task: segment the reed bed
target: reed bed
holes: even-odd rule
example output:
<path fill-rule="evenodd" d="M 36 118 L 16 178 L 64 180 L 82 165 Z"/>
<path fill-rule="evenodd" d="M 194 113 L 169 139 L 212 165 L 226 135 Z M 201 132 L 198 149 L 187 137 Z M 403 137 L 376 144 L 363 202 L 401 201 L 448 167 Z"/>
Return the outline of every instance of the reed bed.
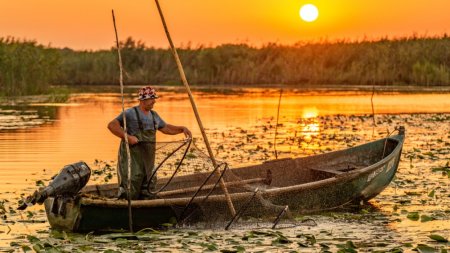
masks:
<path fill-rule="evenodd" d="M 60 58 L 59 50 L 39 45 L 34 41 L 19 40 L 10 37 L 6 38 L 0 38 L 0 96 L 16 96 L 47 93 L 50 85 L 55 79 L 58 66 L 60 62 Z"/>
<path fill-rule="evenodd" d="M 195 85 L 262 85 L 267 84 L 312 85 L 316 84 L 359 85 L 400 85 L 445 86 L 450 85 L 450 38 L 446 35 L 435 37 L 421 37 L 415 36 L 393 39 L 380 39 L 376 41 L 345 41 L 305 43 L 301 42 L 293 45 L 269 44 L 259 47 L 243 44 L 226 44 L 215 47 L 199 46 L 195 48 L 188 46 L 178 49 L 179 54 L 189 81 Z M 118 69 L 115 49 L 91 51 L 77 51 L 66 48 L 59 49 L 42 46 L 33 41 L 20 41 L 9 38 L 0 38 L 0 95 L 17 95 L 45 93 L 50 85 L 109 85 L 118 83 Z M 131 38 L 121 42 L 126 84 L 159 84 L 174 85 L 181 84 L 176 67 L 169 49 L 153 48 Z"/>

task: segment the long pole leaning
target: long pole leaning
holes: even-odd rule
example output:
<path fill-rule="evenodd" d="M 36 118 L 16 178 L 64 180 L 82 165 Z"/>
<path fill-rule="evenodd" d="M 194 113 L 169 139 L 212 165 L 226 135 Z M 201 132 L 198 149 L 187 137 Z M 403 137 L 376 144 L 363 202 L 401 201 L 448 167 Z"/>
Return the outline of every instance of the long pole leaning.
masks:
<path fill-rule="evenodd" d="M 187 90 L 192 107 L 197 121 L 207 148 L 208 153 L 212 161 L 214 168 L 218 167 L 215 159 L 211 148 L 200 117 L 192 94 L 187 80 L 180 60 L 176 49 L 174 45 L 167 27 L 166 22 L 164 17 L 158 0 L 155 0 L 158 11 L 168 40 L 171 48 L 172 53 L 175 59 L 183 84 Z M 226 186 L 223 179 L 220 179 L 220 185 L 225 195 L 229 209 L 233 217 L 236 213 L 232 201 Z M 220 176 L 220 171 L 216 170 L 217 175 Z"/>
<path fill-rule="evenodd" d="M 275 129 L 274 144 L 275 159 L 278 159 L 276 146 L 277 140 L 277 131 L 279 119 L 280 108 L 282 95 L 283 91 L 283 89 L 280 89 L 279 101 L 278 102 L 277 116 Z"/>
<path fill-rule="evenodd" d="M 122 111 L 124 126 L 124 137 L 127 155 L 127 164 L 128 168 L 127 179 L 127 193 L 128 207 L 129 229 L 130 232 L 133 232 L 132 216 L 131 199 L 131 162 L 130 151 L 128 142 L 126 117 L 124 111 L 124 99 L 123 76 L 123 69 L 121 55 L 120 46 L 118 36 L 115 19 L 114 10 L 112 10 L 112 15 L 115 33 L 117 50 L 118 52 L 118 61 L 120 72 L 120 85 L 121 93 Z"/>

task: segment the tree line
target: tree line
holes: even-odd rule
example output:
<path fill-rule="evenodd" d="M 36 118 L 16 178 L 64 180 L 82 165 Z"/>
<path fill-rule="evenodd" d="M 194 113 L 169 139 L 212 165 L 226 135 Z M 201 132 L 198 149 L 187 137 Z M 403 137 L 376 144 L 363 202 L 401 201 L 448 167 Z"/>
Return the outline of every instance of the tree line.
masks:
<path fill-rule="evenodd" d="M 186 47 L 177 49 L 185 70 L 187 78 L 192 85 L 252 85 L 275 84 L 298 85 L 306 84 L 367 85 L 450 85 L 450 38 L 446 35 L 436 37 L 420 37 L 414 36 L 395 39 L 382 39 L 375 41 L 344 41 L 305 43 L 300 42 L 293 45 L 269 44 L 259 47 L 243 44 L 226 44 L 214 47 Z M 9 38 L 0 38 L 0 95 L 18 95 L 44 93 L 52 85 L 109 85 L 119 83 L 119 73 L 116 49 L 89 51 L 76 51 L 68 48 L 60 49 L 42 46 L 33 41 L 20 41 Z M 175 85 L 181 83 L 175 62 L 169 49 L 147 47 L 143 42 L 128 38 L 120 43 L 126 84 L 158 84 Z"/>

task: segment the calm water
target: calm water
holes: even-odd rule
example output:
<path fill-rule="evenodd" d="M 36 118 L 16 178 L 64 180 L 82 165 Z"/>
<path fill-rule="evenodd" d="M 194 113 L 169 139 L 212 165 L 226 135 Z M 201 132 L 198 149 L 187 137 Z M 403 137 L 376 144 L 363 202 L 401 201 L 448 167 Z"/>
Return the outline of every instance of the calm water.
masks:
<path fill-rule="evenodd" d="M 384 223 L 368 225 L 371 230 L 368 234 L 357 229 L 358 223 L 319 217 L 320 224 L 311 230 L 320 233 L 322 228 L 345 232 L 346 225 L 366 236 L 382 236 L 377 234 L 392 233 L 405 241 L 403 233 L 410 230 L 409 242 L 413 244 L 428 243 L 424 238 L 433 231 L 450 238 L 449 178 L 432 172 L 430 168 L 442 166 L 450 159 L 450 130 L 450 93 L 437 94 L 423 93 L 376 93 L 373 100 L 378 122 L 376 129 L 372 128 L 371 92 L 340 91 L 336 92 L 310 92 L 284 91 L 281 102 L 280 121 L 284 126 L 279 130 L 281 139 L 298 132 L 307 143 L 295 152 L 289 147 L 291 154 L 307 155 L 319 152 L 310 144 L 312 139 L 329 150 L 359 144 L 370 140 L 376 136 L 382 136 L 396 124 L 407 126 L 407 137 L 397 183 L 390 187 L 372 202 L 388 218 Z M 118 141 L 105 127 L 121 111 L 120 96 L 113 93 L 72 94 L 69 102 L 63 104 L 23 103 L 0 106 L 0 200 L 6 200 L 9 208 L 14 207 L 21 193 L 30 194 L 36 187 L 36 180 L 51 177 L 65 165 L 81 160 L 93 165 L 95 159 L 110 161 L 116 160 Z M 223 142 L 230 147 L 239 141 L 239 130 L 255 132 L 261 144 L 273 138 L 273 132 L 268 137 L 260 133 L 260 126 L 275 123 L 279 94 L 277 89 L 248 89 L 218 93 L 198 92 L 194 94 L 201 117 L 214 147 Z M 191 129 L 195 137 L 201 136 L 186 94 L 167 90 L 161 93 L 155 109 L 167 122 L 177 125 L 184 125 Z M 19 222 L 26 219 L 26 213 L 3 219 L 0 225 L 0 249 L 6 249 L 13 240 L 26 240 L 19 235 L 48 229 L 41 207 L 33 207 L 40 223 Z M 427 196 L 432 189 L 436 189 L 436 197 L 432 197 L 435 202 L 424 202 L 420 199 L 401 209 L 397 200 L 420 195 Z M 425 223 L 405 219 L 406 212 L 424 211 L 439 218 Z M 321 143 L 317 136 L 337 134 L 356 137 L 350 142 Z M 158 140 L 180 140 L 182 136 L 169 136 L 158 135 Z M 126 96 L 126 107 L 135 105 L 134 97 Z M 392 213 L 397 208 L 395 214 L 401 217 L 403 222 L 395 222 Z M 433 152 L 438 150 L 433 159 L 427 159 L 427 151 Z M 295 237 L 296 231 L 287 230 L 287 234 Z M 238 159 L 231 160 L 232 164 L 243 164 Z M 401 184 L 413 180 L 409 188 Z M 225 142 L 220 136 L 230 136 Z M 265 154 L 263 160 L 274 156 Z M 437 216 L 438 209 L 444 213 Z M 393 243 L 401 244 L 394 239 Z M 419 155 L 426 156 L 422 160 Z"/>

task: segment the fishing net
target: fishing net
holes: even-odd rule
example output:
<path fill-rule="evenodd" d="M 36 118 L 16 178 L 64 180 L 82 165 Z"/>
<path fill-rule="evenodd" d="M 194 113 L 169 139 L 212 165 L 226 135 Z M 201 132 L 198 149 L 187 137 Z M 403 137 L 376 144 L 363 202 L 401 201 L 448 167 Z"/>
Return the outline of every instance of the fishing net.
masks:
<path fill-rule="evenodd" d="M 266 193 L 271 190 L 275 190 L 284 184 L 279 179 L 273 180 L 272 170 L 287 165 L 282 162 L 270 162 L 248 166 L 231 166 L 226 160 L 216 160 L 217 166 L 215 167 L 212 160 L 207 154 L 203 140 L 194 138 L 194 141 L 188 140 L 155 143 L 156 154 L 154 175 L 157 179 L 157 183 L 153 192 L 155 199 L 145 201 L 150 202 L 164 200 L 163 206 L 171 209 L 175 219 L 170 221 L 181 227 L 187 226 L 201 228 L 239 228 L 238 224 L 252 227 L 256 226 L 275 227 L 288 227 L 300 225 L 315 225 L 314 221 L 294 220 L 288 205 L 289 201 Z M 84 196 L 92 198 L 102 198 L 117 199 L 117 188 L 98 185 L 95 189 L 101 188 L 106 190 L 84 192 Z M 93 170 L 93 183 L 98 183 L 98 176 L 106 173 L 108 179 L 112 179 L 111 173 L 115 165 L 96 163 L 101 169 Z M 228 198 L 231 200 L 235 213 L 231 213 Z M 222 155 L 217 150 L 216 155 Z M 168 220 L 162 220 L 162 224 Z"/>
<path fill-rule="evenodd" d="M 294 221 L 288 206 L 284 200 L 275 198 L 265 194 L 267 190 L 276 189 L 277 185 L 272 185 L 272 168 L 285 165 L 268 163 L 240 168 L 233 168 L 225 160 L 216 160 L 218 166 L 214 167 L 212 159 L 207 155 L 206 148 L 201 139 L 189 140 L 156 143 L 156 158 L 154 175 L 158 177 L 155 193 L 157 199 L 176 200 L 177 204 L 169 204 L 176 215 L 177 225 L 182 226 L 191 226 L 195 224 L 210 227 L 222 226 L 227 229 L 235 225 L 239 220 L 243 222 L 249 219 L 252 223 L 256 220 L 273 222 L 274 226 L 289 226 L 302 224 L 311 225 L 311 222 Z M 230 198 L 235 211 L 234 215 L 230 211 L 230 203 L 226 200 Z"/>
<path fill-rule="evenodd" d="M 284 144 L 278 148 L 283 151 L 277 159 L 271 160 L 273 156 L 270 143 L 273 139 L 263 138 L 272 135 L 273 130 L 264 122 L 254 130 L 247 130 L 236 128 L 219 132 L 212 132 L 211 136 L 214 140 L 212 146 L 217 166 L 214 166 L 202 139 L 187 140 L 155 143 L 156 147 L 155 175 L 157 176 L 157 184 L 154 191 L 155 199 L 136 204 L 148 207 L 149 216 L 153 210 L 162 207 L 168 208 L 173 213 L 174 221 L 178 226 L 188 226 L 222 228 L 238 228 L 237 224 L 265 224 L 265 226 L 280 226 L 315 225 L 314 221 L 304 219 L 303 213 L 307 213 L 336 208 L 351 202 L 343 203 L 343 199 L 351 201 L 357 197 L 355 186 L 343 180 L 334 180 L 355 169 L 367 167 L 374 162 L 374 157 L 383 157 L 391 152 L 396 142 L 379 141 L 366 150 L 348 153 L 344 156 L 309 156 L 308 150 L 315 150 L 317 141 L 322 143 L 321 138 L 330 138 L 330 145 L 341 142 L 342 138 L 355 135 L 351 132 L 343 132 L 339 135 L 309 135 L 316 123 L 302 122 L 293 123 L 295 131 L 280 131 L 278 143 Z M 334 181 L 333 186 L 322 187 L 316 183 Z M 117 198 L 117 191 L 100 197 Z M 319 146 L 322 153 L 330 150 L 329 146 Z M 236 213 L 231 213 L 228 198 L 230 198 Z M 305 151 L 298 155 L 305 148 L 304 143 L 311 145 Z M 282 129 L 290 129 L 291 126 L 286 124 Z M 241 141 L 234 139 L 240 135 Z M 161 220 L 162 224 L 168 220 Z"/>

